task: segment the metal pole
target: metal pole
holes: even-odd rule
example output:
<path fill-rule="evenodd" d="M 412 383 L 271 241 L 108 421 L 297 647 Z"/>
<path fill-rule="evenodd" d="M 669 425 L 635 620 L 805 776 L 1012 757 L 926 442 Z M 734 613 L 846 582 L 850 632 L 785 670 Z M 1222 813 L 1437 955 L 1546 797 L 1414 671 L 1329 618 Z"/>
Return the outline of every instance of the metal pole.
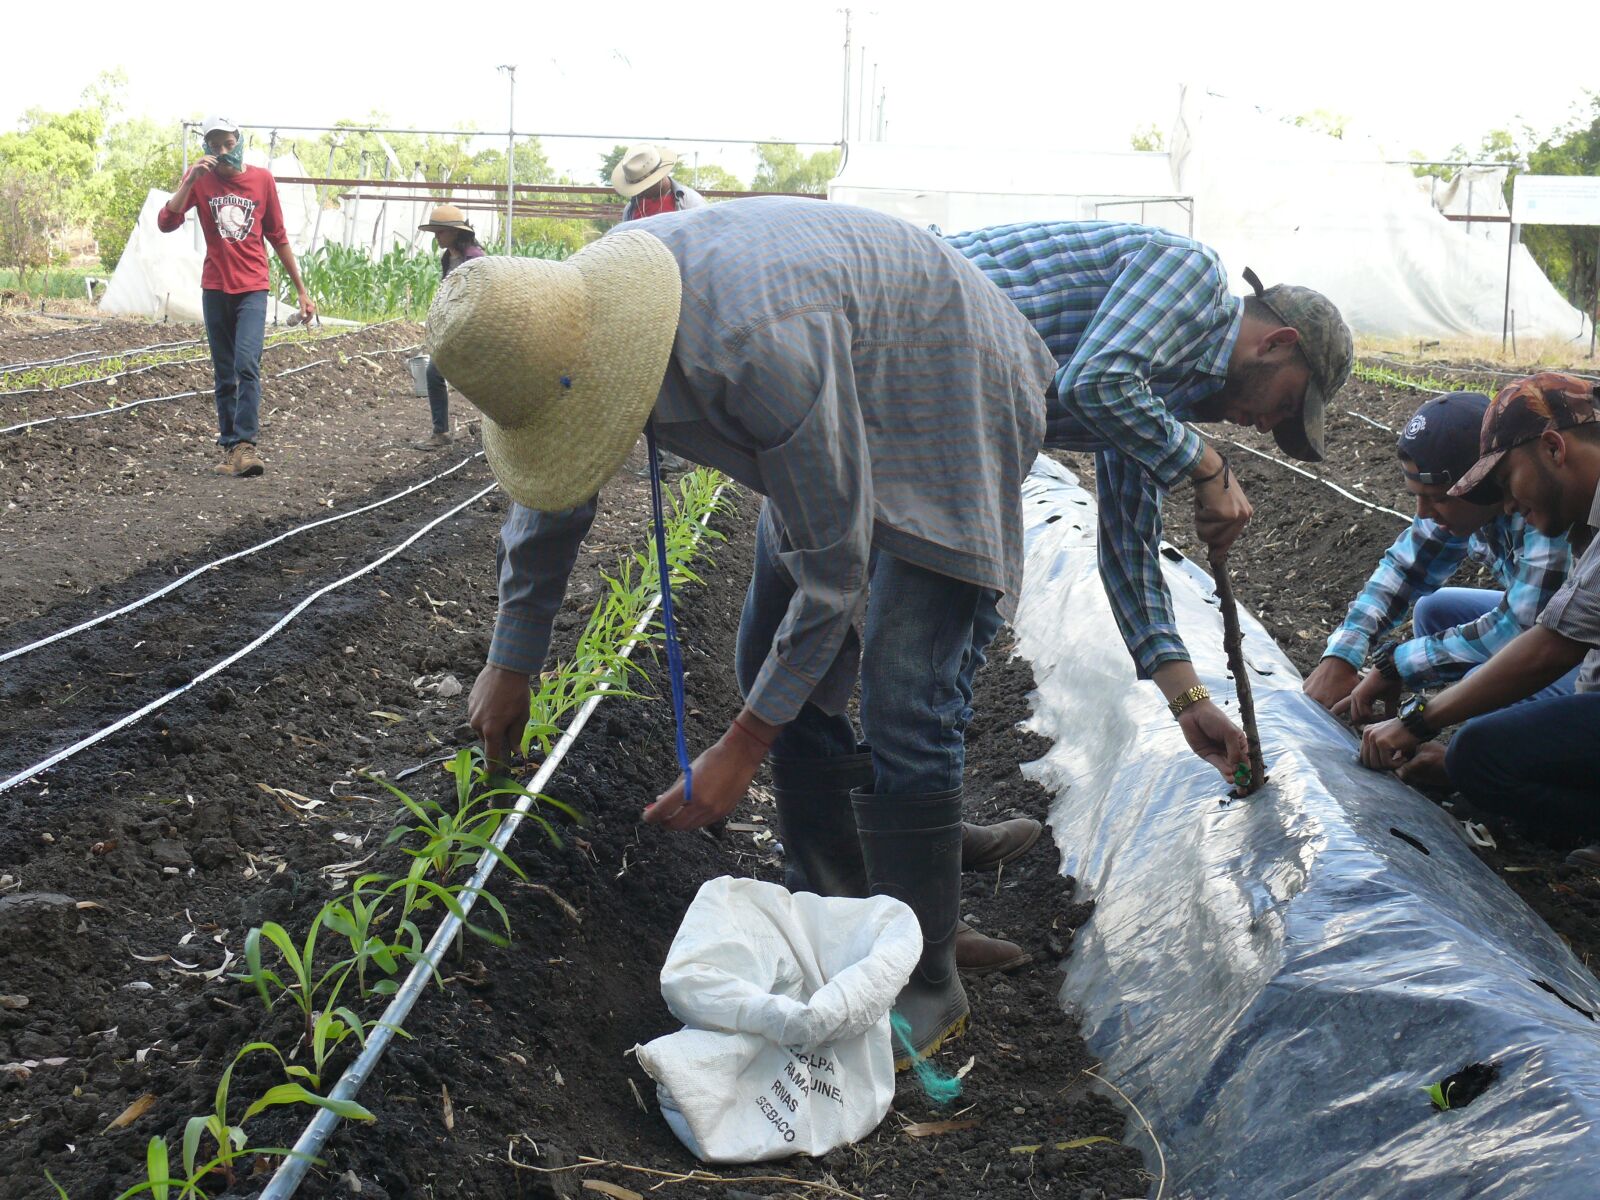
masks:
<path fill-rule="evenodd" d="M 1505 350 L 1510 328 L 1510 297 L 1513 255 L 1519 236 L 1519 227 L 1514 220 L 1508 225 L 1508 248 L 1503 319 L 1502 354 Z"/>
<path fill-rule="evenodd" d="M 871 136 L 872 140 L 877 140 L 878 134 L 878 123 L 876 109 L 876 105 L 869 105 L 869 113 L 874 114 L 874 122 Z M 867 95 L 875 95 L 879 92 L 876 79 L 878 63 L 873 63 L 871 91 Z M 864 136 L 862 140 L 866 140 Z"/>
<path fill-rule="evenodd" d="M 381 253 L 379 247 L 387 228 L 387 221 L 388 193 L 385 191 L 385 197 L 381 204 L 379 221 L 375 227 L 372 249 L 375 255 Z M 391 163 L 386 155 L 384 163 L 384 182 L 389 183 L 391 176 Z"/>
<path fill-rule="evenodd" d="M 843 84 L 840 142 L 844 144 L 849 142 L 850 92 L 850 76 L 852 63 L 851 18 L 851 11 L 848 7 L 844 9 L 845 26 Z"/>
<path fill-rule="evenodd" d="M 508 148 L 506 224 L 503 241 L 505 254 L 510 255 L 513 251 L 514 159 L 515 137 L 514 104 L 515 73 L 517 68 L 514 63 L 497 68 L 507 72 L 509 85 L 508 106 Z"/>
<path fill-rule="evenodd" d="M 856 140 L 861 141 L 866 140 L 866 132 L 867 98 L 869 94 L 866 81 L 866 49 L 864 45 L 859 52 L 859 62 L 857 92 Z"/>
<path fill-rule="evenodd" d="M 1600 228 L 1597 229 L 1595 276 L 1595 286 L 1589 315 L 1591 327 L 1591 343 L 1589 356 L 1593 360 L 1596 356 L 1596 316 L 1600 311 Z"/>
<path fill-rule="evenodd" d="M 317 210 L 311 242 L 306 251 L 308 257 L 316 248 L 319 235 L 324 206 L 323 198 L 313 190 L 316 195 Z M 330 141 L 328 160 L 327 177 L 332 179 L 336 145 L 336 139 Z"/>
<path fill-rule="evenodd" d="M 344 230 L 344 244 L 347 248 L 352 245 L 355 235 L 355 230 L 359 220 L 359 211 L 361 191 L 359 186 Z M 368 164 L 368 153 L 364 148 L 360 153 L 358 180 L 363 181 L 367 178 Z"/>

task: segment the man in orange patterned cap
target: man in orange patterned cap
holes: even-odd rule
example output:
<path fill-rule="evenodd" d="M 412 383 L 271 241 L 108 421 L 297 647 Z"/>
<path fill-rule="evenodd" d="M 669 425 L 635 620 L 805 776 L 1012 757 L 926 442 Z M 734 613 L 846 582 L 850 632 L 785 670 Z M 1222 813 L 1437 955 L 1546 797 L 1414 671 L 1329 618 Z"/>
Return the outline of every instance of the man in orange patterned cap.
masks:
<path fill-rule="evenodd" d="M 1515 639 L 1469 677 L 1429 701 L 1415 700 L 1397 718 L 1368 728 L 1363 737 L 1362 762 L 1375 769 L 1395 769 L 1410 759 L 1417 747 L 1448 726 L 1466 721 L 1450 744 L 1445 761 L 1452 786 L 1476 807 L 1500 812 L 1568 838 L 1600 829 L 1600 537 L 1600 386 L 1571 375 L 1542 372 L 1504 387 L 1483 417 L 1479 461 L 1450 491 L 1459 496 L 1487 482 L 1500 489 L 1505 510 L 1522 516 L 1548 537 L 1568 536 L 1578 559 L 1566 583 L 1540 614 L 1536 625 Z M 1582 662 L 1575 694 L 1518 704 Z M 1572 866 L 1600 866 L 1600 846 L 1591 845 L 1568 856 Z"/>

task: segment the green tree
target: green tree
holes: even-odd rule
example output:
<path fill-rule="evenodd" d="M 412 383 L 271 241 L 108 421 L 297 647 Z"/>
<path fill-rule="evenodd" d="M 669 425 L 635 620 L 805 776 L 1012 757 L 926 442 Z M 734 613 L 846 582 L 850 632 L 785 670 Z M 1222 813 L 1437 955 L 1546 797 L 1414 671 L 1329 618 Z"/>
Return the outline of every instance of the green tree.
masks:
<path fill-rule="evenodd" d="M 1326 109 L 1317 109 L 1296 116 L 1290 119 L 1291 124 L 1330 136 L 1342 140 L 1350 121 L 1347 115 L 1334 113 Z"/>
<path fill-rule="evenodd" d="M 823 194 L 832 178 L 837 174 L 840 158 L 839 149 L 820 150 L 806 156 L 795 145 L 772 143 L 758 146 L 758 166 L 752 184 L 752 190 L 760 191 Z"/>
<path fill-rule="evenodd" d="M 1136 151 L 1160 151 L 1165 148 L 1164 133 L 1156 123 L 1152 122 L 1136 128 L 1130 136 L 1130 147 Z"/>
<path fill-rule="evenodd" d="M 92 183 L 100 140 L 105 127 L 99 109 L 79 109 L 64 113 L 51 113 L 34 107 L 24 114 L 20 130 L 0 135 L 0 165 L 52 182 L 55 194 L 51 206 L 51 225 L 59 227 L 86 222 L 92 211 Z"/>
<path fill-rule="evenodd" d="M 601 164 L 598 174 L 600 183 L 608 187 L 612 185 L 612 175 L 617 166 L 626 155 L 629 148 L 626 144 L 615 144 L 611 150 L 601 155 Z"/>
<path fill-rule="evenodd" d="M 698 191 L 745 191 L 744 185 L 736 176 L 718 164 L 710 163 L 702 163 L 698 167 L 692 166 L 678 173 L 678 177 L 686 181 Z"/>
<path fill-rule="evenodd" d="M 170 139 L 165 145 L 156 145 L 141 159 L 128 161 L 106 173 L 105 195 L 96 212 L 92 226 L 102 264 L 109 270 L 115 269 L 137 222 L 149 192 L 153 189 L 171 192 L 175 187 L 182 173 L 181 148 Z"/>

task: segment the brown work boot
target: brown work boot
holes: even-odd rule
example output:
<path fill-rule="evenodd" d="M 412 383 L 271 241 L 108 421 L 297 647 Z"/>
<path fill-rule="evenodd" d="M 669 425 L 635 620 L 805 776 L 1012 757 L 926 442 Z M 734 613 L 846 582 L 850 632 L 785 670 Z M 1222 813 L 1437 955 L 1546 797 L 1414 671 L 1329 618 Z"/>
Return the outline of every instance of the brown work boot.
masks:
<path fill-rule="evenodd" d="M 253 477 L 264 473 L 264 464 L 258 454 L 254 443 L 240 442 L 235 446 L 236 456 L 234 474 L 241 477 Z"/>
<path fill-rule="evenodd" d="M 449 431 L 436 431 L 425 438 L 413 440 L 409 444 L 413 449 L 426 450 L 433 450 L 448 446 L 454 441 Z"/>
<path fill-rule="evenodd" d="M 232 476 L 237 474 L 237 460 L 238 444 L 223 448 L 221 459 L 213 467 L 213 472 L 220 475 Z"/>
<path fill-rule="evenodd" d="M 987 936 L 975 930 L 963 920 L 957 923 L 955 939 L 955 960 L 958 971 L 974 975 L 1014 970 L 1030 962 L 1032 957 L 1017 944 L 1007 940 Z"/>
<path fill-rule="evenodd" d="M 964 822 L 962 827 L 961 866 L 963 871 L 992 871 L 1010 863 L 1032 848 L 1041 835 L 1042 827 L 1039 822 L 1028 818 L 1014 818 L 987 827 Z"/>

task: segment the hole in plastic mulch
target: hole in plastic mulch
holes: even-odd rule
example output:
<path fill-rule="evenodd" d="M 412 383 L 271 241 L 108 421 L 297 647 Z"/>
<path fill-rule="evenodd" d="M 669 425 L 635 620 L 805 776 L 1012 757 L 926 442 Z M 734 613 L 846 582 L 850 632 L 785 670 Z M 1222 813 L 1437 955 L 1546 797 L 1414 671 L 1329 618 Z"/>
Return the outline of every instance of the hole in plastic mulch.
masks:
<path fill-rule="evenodd" d="M 1431 852 L 1425 844 L 1416 837 L 1397 828 L 1392 827 L 1390 831 L 1392 835 L 1412 846 L 1426 855 L 1431 856 Z"/>
<path fill-rule="evenodd" d="M 1529 978 L 1531 982 L 1541 989 L 1554 996 L 1568 1007 L 1584 1016 L 1591 1021 L 1596 1021 L 1596 1014 L 1568 997 L 1547 981 L 1535 978 Z"/>

